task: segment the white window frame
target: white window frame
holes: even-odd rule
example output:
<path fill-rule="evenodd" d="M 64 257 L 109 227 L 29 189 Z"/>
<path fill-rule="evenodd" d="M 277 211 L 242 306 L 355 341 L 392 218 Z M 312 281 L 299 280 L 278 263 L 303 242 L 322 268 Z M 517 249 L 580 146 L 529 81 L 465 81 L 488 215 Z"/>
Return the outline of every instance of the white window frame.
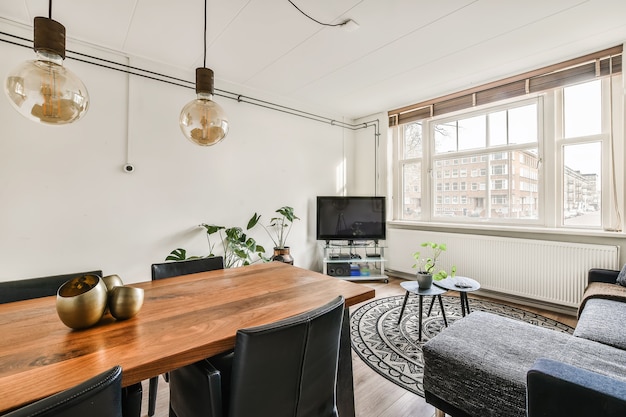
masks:
<path fill-rule="evenodd" d="M 598 233 L 603 230 L 621 230 L 622 224 L 616 224 L 617 220 L 613 209 L 616 205 L 623 209 L 626 191 L 624 182 L 626 155 L 622 127 L 626 126 L 626 116 L 624 112 L 626 101 L 619 95 L 623 93 L 621 74 L 612 78 L 606 77 L 602 78 L 603 121 L 602 126 L 602 134 L 589 137 L 570 139 L 562 139 L 562 121 L 563 89 L 557 89 L 521 99 L 511 99 L 495 105 L 484 106 L 470 111 L 462 111 L 422 120 L 422 136 L 423 148 L 420 160 L 422 171 L 421 218 L 410 222 L 420 223 L 436 221 L 437 222 L 464 225 L 463 218 L 434 216 L 434 191 L 431 179 L 436 175 L 430 167 L 432 165 L 433 143 L 430 125 L 442 119 L 458 119 L 514 107 L 529 100 L 536 100 L 538 105 L 538 142 L 537 147 L 540 160 L 540 168 L 536 184 L 530 180 L 527 184 L 537 190 L 539 200 L 537 221 L 518 221 L 511 222 L 494 219 L 481 223 L 481 227 L 498 229 L 499 224 L 511 224 L 532 229 L 579 230 L 588 228 Z M 602 142 L 602 224 L 600 228 L 592 227 L 564 225 L 563 200 L 563 145 L 594 142 Z M 611 160 L 611 142 L 610 135 L 611 123 L 609 110 L 613 106 L 613 146 L 615 154 L 615 187 L 618 193 L 614 199 L 610 187 L 612 175 L 609 163 L 604 163 Z M 466 152 L 450 157 L 455 160 L 476 162 L 486 158 Z M 467 169 L 467 190 L 474 190 L 479 179 L 488 179 L 489 177 L 472 176 L 471 170 Z M 393 130 L 394 143 L 396 155 L 400 155 L 401 135 L 401 126 Z M 613 90 L 613 102 L 611 107 L 609 91 L 611 86 Z M 394 159 L 394 167 L 401 165 L 401 161 Z M 486 148 L 487 153 L 496 152 L 496 149 Z M 396 217 L 392 220 L 404 221 L 401 217 Z M 519 197 L 510 196 L 512 201 Z M 393 199 L 400 206 L 399 199 Z M 394 206 L 394 213 L 400 211 Z"/>

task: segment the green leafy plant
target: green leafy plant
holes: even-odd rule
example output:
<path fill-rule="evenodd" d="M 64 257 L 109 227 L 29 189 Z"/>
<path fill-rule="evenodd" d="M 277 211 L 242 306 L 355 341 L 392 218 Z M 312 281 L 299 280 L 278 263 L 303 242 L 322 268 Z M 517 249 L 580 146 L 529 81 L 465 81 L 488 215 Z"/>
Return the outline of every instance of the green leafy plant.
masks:
<path fill-rule="evenodd" d="M 204 223 L 198 226 L 205 228 L 209 249 L 209 253 L 206 257 L 216 256 L 215 247 L 218 242 L 221 242 L 225 268 L 230 268 L 247 265 L 260 261 L 268 261 L 269 259 L 265 257 L 265 251 L 264 247 L 258 244 L 255 239 L 247 235 L 245 231 L 240 227 L 227 227 Z M 166 260 L 170 261 L 180 261 L 188 259 L 200 258 L 200 256 L 193 256 L 187 257 L 187 251 L 181 247 L 171 251 Z M 246 229 L 247 231 L 255 227 L 261 217 L 255 213 L 248 222 Z M 217 234 L 218 241 L 212 240 L 212 236 Z"/>
<path fill-rule="evenodd" d="M 270 219 L 270 224 L 267 226 L 262 225 L 268 234 L 274 244 L 274 248 L 283 249 L 286 247 L 286 242 L 294 222 L 300 218 L 295 215 L 293 207 L 288 206 L 284 206 L 274 211 L 281 215 Z M 257 216 L 259 220 L 261 216 Z"/>
<path fill-rule="evenodd" d="M 435 269 L 437 261 L 442 252 L 446 251 L 447 247 L 446 244 L 440 244 L 432 242 L 423 242 L 420 247 L 430 248 L 432 252 L 431 257 L 422 257 L 419 250 L 412 255 L 416 262 L 412 267 L 418 269 L 418 273 L 427 274 L 432 274 L 434 280 L 441 280 L 446 278 L 449 276 L 454 277 L 456 273 L 456 266 L 453 265 L 449 273 L 443 269 L 435 272 Z"/>

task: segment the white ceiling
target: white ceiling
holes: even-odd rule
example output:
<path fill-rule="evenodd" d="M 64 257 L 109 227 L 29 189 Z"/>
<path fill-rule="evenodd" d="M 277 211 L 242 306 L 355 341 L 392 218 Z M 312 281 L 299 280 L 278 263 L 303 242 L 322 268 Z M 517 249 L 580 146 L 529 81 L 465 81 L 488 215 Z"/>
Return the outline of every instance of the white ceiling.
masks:
<path fill-rule="evenodd" d="M 258 93 L 255 98 L 277 97 L 287 103 L 322 109 L 330 114 L 356 118 L 392 109 L 617 45 L 626 41 L 626 0 L 292 0 L 304 11 L 319 21 L 337 23 L 349 18 L 358 23 L 359 29 L 351 32 L 335 27 L 322 26 L 306 18 L 286 0 L 208 0 L 207 65 L 216 72 L 216 89 L 227 84 Z M 55 0 L 51 16 L 66 26 L 68 37 L 130 55 L 189 70 L 191 81 L 194 68 L 202 66 L 203 0 Z M 5 0 L 0 2 L 0 18 L 31 26 L 34 16 L 48 16 L 48 0 Z"/>

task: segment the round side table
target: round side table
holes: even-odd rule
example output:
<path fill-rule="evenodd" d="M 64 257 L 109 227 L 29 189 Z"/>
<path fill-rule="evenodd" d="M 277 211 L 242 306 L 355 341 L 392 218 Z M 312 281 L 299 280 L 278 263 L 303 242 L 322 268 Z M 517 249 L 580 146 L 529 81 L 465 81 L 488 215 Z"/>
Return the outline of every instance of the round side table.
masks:
<path fill-rule="evenodd" d="M 430 316 L 436 296 L 437 300 L 438 299 L 444 321 L 445 326 L 448 326 L 441 295 L 448 291 L 432 285 L 429 289 L 421 289 L 416 281 L 405 281 L 400 284 L 406 291 L 401 311 L 398 320 L 399 325 L 403 314 L 410 294 L 413 293 L 419 296 L 419 331 L 419 341 L 422 341 L 422 316 L 423 296 L 432 296 L 431 304 L 427 316 Z"/>
<path fill-rule="evenodd" d="M 433 281 L 434 284 L 442 289 L 459 292 L 460 296 L 462 311 L 462 316 L 466 316 L 466 309 L 468 314 L 470 313 L 470 309 L 467 294 L 468 292 L 472 292 L 480 289 L 480 283 L 473 279 L 459 276 L 450 277 L 437 281 Z"/>

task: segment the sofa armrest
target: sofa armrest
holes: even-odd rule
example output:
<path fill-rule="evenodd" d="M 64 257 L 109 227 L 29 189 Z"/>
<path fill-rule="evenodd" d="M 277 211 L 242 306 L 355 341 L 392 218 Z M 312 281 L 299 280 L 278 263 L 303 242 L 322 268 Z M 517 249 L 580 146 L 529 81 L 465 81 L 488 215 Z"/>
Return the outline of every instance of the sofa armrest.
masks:
<path fill-rule="evenodd" d="M 615 284 L 620 271 L 614 270 L 594 268 L 588 271 L 588 283 L 597 282 L 603 282 L 608 283 Z"/>
<path fill-rule="evenodd" d="M 613 416 L 626 416 L 626 382 L 557 361 L 543 358 L 537 360 L 527 374 L 527 417 L 549 416 L 554 417 L 587 417 L 592 415 Z"/>

